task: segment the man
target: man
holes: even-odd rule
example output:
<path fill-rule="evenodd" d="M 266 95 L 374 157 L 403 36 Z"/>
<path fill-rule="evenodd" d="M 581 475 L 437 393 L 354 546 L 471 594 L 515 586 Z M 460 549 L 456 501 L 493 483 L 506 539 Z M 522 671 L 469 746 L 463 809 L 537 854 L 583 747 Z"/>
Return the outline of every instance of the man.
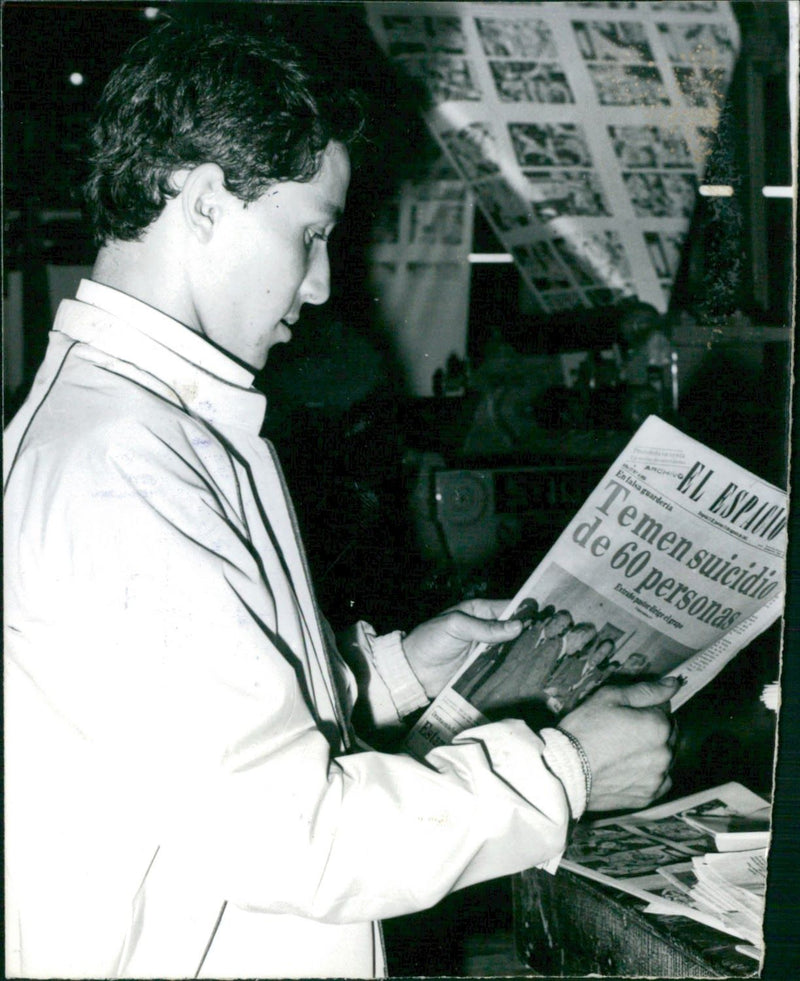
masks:
<path fill-rule="evenodd" d="M 508 668 L 507 659 L 510 653 L 525 637 L 530 635 L 541 614 L 538 608 L 538 602 L 533 598 L 525 598 L 514 611 L 512 619 L 519 621 L 522 626 L 522 631 L 514 640 L 501 644 L 495 644 L 483 651 L 459 677 L 453 688 L 461 697 L 479 707 L 475 701 L 483 687 L 502 666 Z"/>
<path fill-rule="evenodd" d="M 644 674 L 649 665 L 649 659 L 643 654 L 639 652 L 634 652 L 629 655 L 619 668 L 619 674 L 628 677 L 640 676 Z"/>
<path fill-rule="evenodd" d="M 564 635 L 558 639 L 557 647 L 555 638 L 547 643 L 551 646 L 556 646 L 555 652 L 546 654 L 546 661 L 542 666 L 541 671 L 533 681 L 537 691 L 543 691 L 551 679 L 557 675 L 563 665 L 572 664 L 572 659 L 580 656 L 580 652 L 592 644 L 596 637 L 598 631 L 593 623 L 581 622 L 571 625 Z M 526 687 L 532 683 L 526 681 Z"/>
<path fill-rule="evenodd" d="M 547 681 L 544 690 L 547 706 L 556 714 L 562 714 L 571 703 L 570 691 L 577 686 L 590 670 L 593 663 L 593 656 L 591 652 L 591 646 L 597 635 L 596 627 L 589 623 L 580 623 L 572 629 L 570 640 L 558 662 Z"/>
<path fill-rule="evenodd" d="M 356 693 L 376 726 L 394 725 L 437 693 L 475 640 L 501 644 L 519 634 L 519 622 L 498 623 L 493 605 L 467 604 L 411 631 L 381 637 L 361 623 L 346 646 L 359 684 L 331 645 L 314 600 L 294 517 L 272 450 L 258 437 L 266 401 L 250 384 L 275 344 L 289 340 L 304 303 L 323 304 L 330 293 L 327 240 L 343 210 L 350 176 L 349 146 L 360 125 L 351 108 L 282 41 L 220 28 L 166 26 L 135 47 L 106 86 L 95 130 L 87 201 L 101 244 L 92 276 L 57 313 L 45 361 L 6 438 L 5 911 L 7 975 L 35 977 L 368 977 L 385 972 L 378 919 L 428 907 L 452 889 L 549 861 L 564 848 L 568 825 L 585 810 L 641 806 L 669 787 L 669 724 L 660 706 L 673 693 L 670 685 L 638 686 L 589 702 L 557 729 L 537 734 L 515 721 L 469 731 L 422 762 L 362 749 L 348 724 Z"/>
<path fill-rule="evenodd" d="M 563 655 L 563 637 L 573 625 L 572 615 L 566 610 L 557 610 L 538 623 L 537 628 L 524 632 L 513 643 L 503 671 L 499 677 L 489 679 L 473 699 L 473 703 L 484 714 L 501 712 L 523 700 L 535 700 L 539 698 L 543 681 L 549 674 L 556 660 Z"/>
<path fill-rule="evenodd" d="M 619 667 L 619 662 L 614 660 L 615 648 L 615 641 L 611 638 L 605 637 L 596 646 L 585 660 L 580 674 L 564 693 L 564 711 L 578 703 L 597 687 L 615 670 Z"/>

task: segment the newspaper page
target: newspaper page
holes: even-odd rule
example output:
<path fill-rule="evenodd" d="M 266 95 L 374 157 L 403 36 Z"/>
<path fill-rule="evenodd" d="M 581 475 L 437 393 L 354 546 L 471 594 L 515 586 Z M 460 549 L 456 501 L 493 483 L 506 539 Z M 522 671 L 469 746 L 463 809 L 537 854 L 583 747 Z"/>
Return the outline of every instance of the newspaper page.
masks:
<path fill-rule="evenodd" d="M 673 710 L 708 682 L 749 642 L 782 613 L 787 530 L 787 494 L 684 434 L 654 415 L 644 422 L 503 613 L 523 620 L 526 629 L 511 643 L 476 646 L 457 675 L 420 718 L 406 741 L 411 752 L 421 756 L 471 726 L 537 706 L 557 720 L 604 683 L 621 683 L 678 674 L 684 683 L 670 704 Z"/>
<path fill-rule="evenodd" d="M 428 104 L 423 114 L 429 129 L 468 185 L 500 242 L 512 256 L 528 289 L 532 311 L 550 315 L 571 309 L 601 307 L 633 295 L 666 311 L 696 202 L 697 188 L 717 147 L 720 118 L 740 44 L 738 26 L 730 4 L 714 0 L 649 0 L 645 2 L 394 2 L 383 0 L 364 5 L 375 38 L 400 72 L 423 87 Z"/>
<path fill-rule="evenodd" d="M 696 826 L 691 819 L 700 815 L 723 815 L 744 819 L 769 812 L 769 803 L 740 784 L 732 782 L 621 818 L 602 819 L 577 828 L 560 867 L 589 879 L 623 891 L 646 903 L 645 912 L 685 916 L 743 939 L 757 950 L 762 946 L 762 926 L 766 876 L 766 847 L 716 855 L 714 837 Z"/>

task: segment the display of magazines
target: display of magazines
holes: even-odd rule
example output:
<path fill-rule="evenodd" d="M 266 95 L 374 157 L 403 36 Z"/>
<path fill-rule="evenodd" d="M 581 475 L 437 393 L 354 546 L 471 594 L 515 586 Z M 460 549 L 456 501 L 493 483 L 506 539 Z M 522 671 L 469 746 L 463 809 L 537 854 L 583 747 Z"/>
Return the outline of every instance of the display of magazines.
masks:
<path fill-rule="evenodd" d="M 419 757 L 477 724 L 534 708 L 558 720 L 600 686 L 676 674 L 683 683 L 669 705 L 674 711 L 720 672 L 733 656 L 782 615 L 787 534 L 787 494 L 682 433 L 654 415 L 645 421 L 503 613 L 523 620 L 526 629 L 512 643 L 476 646 L 459 672 L 419 719 L 408 738 L 408 749 Z"/>
<path fill-rule="evenodd" d="M 759 958 L 763 944 L 762 926 L 766 886 L 769 804 L 738 783 L 730 783 L 620 818 L 609 818 L 578 826 L 561 863 L 561 867 L 605 885 L 619 889 L 647 903 L 644 912 L 688 917 L 744 940 L 743 952 Z M 727 822 L 741 831 L 729 833 L 726 843 L 730 851 L 718 851 L 714 836 L 702 829 L 703 821 Z"/>

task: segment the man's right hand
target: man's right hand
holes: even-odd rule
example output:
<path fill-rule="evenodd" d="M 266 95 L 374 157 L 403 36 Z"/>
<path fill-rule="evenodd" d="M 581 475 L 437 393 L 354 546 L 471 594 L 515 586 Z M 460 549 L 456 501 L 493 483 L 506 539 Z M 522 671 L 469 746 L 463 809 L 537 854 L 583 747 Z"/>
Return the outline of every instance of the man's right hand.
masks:
<path fill-rule="evenodd" d="M 624 687 L 605 686 L 596 692 L 560 721 L 559 727 L 571 733 L 583 746 L 592 771 L 592 787 L 587 809 L 597 811 L 643 808 L 671 787 L 669 771 L 672 760 L 674 733 L 666 704 L 681 684 L 673 677 L 656 682 L 644 682 Z"/>

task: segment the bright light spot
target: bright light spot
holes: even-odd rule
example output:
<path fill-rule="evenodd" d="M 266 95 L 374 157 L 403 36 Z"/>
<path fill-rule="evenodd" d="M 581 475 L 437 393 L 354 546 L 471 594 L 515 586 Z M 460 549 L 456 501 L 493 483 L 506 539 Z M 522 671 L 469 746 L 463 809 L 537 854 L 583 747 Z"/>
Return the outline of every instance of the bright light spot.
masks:
<path fill-rule="evenodd" d="M 762 190 L 763 196 L 769 198 L 792 198 L 794 194 L 794 190 L 793 186 L 764 186 Z"/>
<path fill-rule="evenodd" d="M 514 261 L 512 255 L 507 253 L 470 253 L 467 257 L 469 263 L 480 264 L 511 263 Z"/>
<path fill-rule="evenodd" d="M 158 18 L 160 12 L 158 8 L 152 6 L 148 6 L 143 9 L 143 15 L 146 19 L 150 20 L 154 20 Z"/>
<path fill-rule="evenodd" d="M 69 77 L 69 82 L 74 86 L 81 86 L 84 82 L 84 76 L 79 72 L 72 72 Z"/>
<path fill-rule="evenodd" d="M 706 197 L 728 197 L 733 196 L 734 190 L 732 186 L 726 185 L 701 185 L 699 188 L 700 195 Z"/>

